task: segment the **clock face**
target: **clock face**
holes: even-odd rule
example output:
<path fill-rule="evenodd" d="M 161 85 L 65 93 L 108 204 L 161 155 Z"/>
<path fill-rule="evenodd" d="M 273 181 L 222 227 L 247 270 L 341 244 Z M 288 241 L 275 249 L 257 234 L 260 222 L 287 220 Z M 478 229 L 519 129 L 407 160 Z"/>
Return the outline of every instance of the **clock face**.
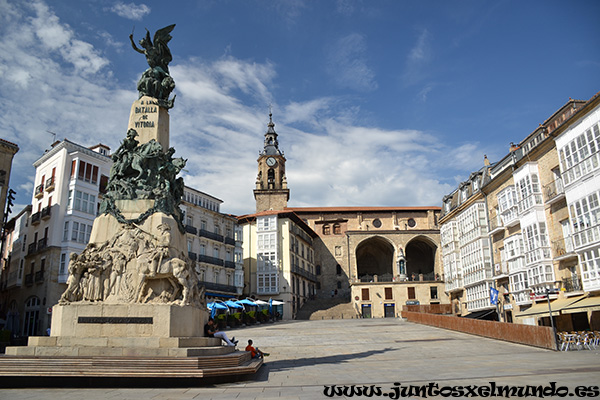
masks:
<path fill-rule="evenodd" d="M 267 165 L 271 167 L 275 165 L 276 163 L 276 159 L 272 157 L 269 157 L 266 161 Z"/>

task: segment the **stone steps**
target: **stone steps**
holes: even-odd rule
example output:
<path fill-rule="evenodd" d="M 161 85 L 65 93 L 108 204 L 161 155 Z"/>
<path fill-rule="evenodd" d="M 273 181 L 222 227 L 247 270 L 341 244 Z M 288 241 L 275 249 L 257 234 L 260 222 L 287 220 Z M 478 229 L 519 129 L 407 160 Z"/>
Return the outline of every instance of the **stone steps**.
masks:
<path fill-rule="evenodd" d="M 122 378 L 133 377 L 156 378 L 196 378 L 252 374 L 257 372 L 263 363 L 263 359 L 251 359 L 250 353 L 236 351 L 229 354 L 218 356 L 190 357 L 70 357 L 0 356 L 0 377 L 18 377 L 27 376 L 50 377 L 117 377 Z"/>

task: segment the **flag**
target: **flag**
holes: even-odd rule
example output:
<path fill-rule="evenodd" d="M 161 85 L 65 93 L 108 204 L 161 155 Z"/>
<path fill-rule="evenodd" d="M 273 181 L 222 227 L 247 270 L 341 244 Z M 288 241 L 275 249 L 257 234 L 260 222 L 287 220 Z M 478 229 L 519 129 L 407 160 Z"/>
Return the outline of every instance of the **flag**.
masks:
<path fill-rule="evenodd" d="M 490 290 L 490 301 L 492 305 L 497 305 L 498 303 L 498 297 L 499 291 L 496 289 L 491 287 Z"/>

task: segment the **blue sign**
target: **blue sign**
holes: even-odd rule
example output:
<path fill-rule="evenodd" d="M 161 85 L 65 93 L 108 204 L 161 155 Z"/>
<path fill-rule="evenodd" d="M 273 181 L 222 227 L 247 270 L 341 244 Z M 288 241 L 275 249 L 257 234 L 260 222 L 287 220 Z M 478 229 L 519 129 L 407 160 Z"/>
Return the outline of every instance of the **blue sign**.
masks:
<path fill-rule="evenodd" d="M 492 305 L 497 305 L 498 303 L 498 298 L 499 292 L 498 290 L 494 288 L 490 288 L 490 300 Z"/>

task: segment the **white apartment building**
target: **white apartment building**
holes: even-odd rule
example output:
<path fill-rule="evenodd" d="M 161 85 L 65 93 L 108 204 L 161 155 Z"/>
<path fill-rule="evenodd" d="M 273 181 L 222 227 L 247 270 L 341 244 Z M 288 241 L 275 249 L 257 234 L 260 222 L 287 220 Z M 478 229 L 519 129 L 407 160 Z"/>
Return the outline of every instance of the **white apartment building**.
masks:
<path fill-rule="evenodd" d="M 493 285 L 493 273 L 487 209 L 485 201 L 480 189 L 488 178 L 489 164 L 472 174 L 468 181 L 461 183 L 457 190 L 443 199 L 443 214 L 440 220 L 440 226 L 445 287 L 446 291 L 450 295 L 454 313 L 463 315 L 490 314 L 495 310 L 495 306 L 490 303 L 490 289 Z"/>
<path fill-rule="evenodd" d="M 573 246 L 579 260 L 579 273 L 584 291 L 591 292 L 600 291 L 600 145 L 600 108 L 598 94 L 586 106 L 589 111 L 577 114 L 577 119 L 555 139 L 560 161 L 560 171 L 569 212 L 570 225 L 564 227 L 571 239 L 568 244 Z"/>
<path fill-rule="evenodd" d="M 237 217 L 220 213 L 220 207 L 222 200 L 192 188 L 185 186 L 181 208 L 184 214 L 184 225 L 186 230 L 188 255 L 194 263 L 201 284 L 205 286 L 207 298 L 230 298 L 241 296 L 244 283 L 244 277 L 242 255 L 242 232 L 237 223 Z"/>

